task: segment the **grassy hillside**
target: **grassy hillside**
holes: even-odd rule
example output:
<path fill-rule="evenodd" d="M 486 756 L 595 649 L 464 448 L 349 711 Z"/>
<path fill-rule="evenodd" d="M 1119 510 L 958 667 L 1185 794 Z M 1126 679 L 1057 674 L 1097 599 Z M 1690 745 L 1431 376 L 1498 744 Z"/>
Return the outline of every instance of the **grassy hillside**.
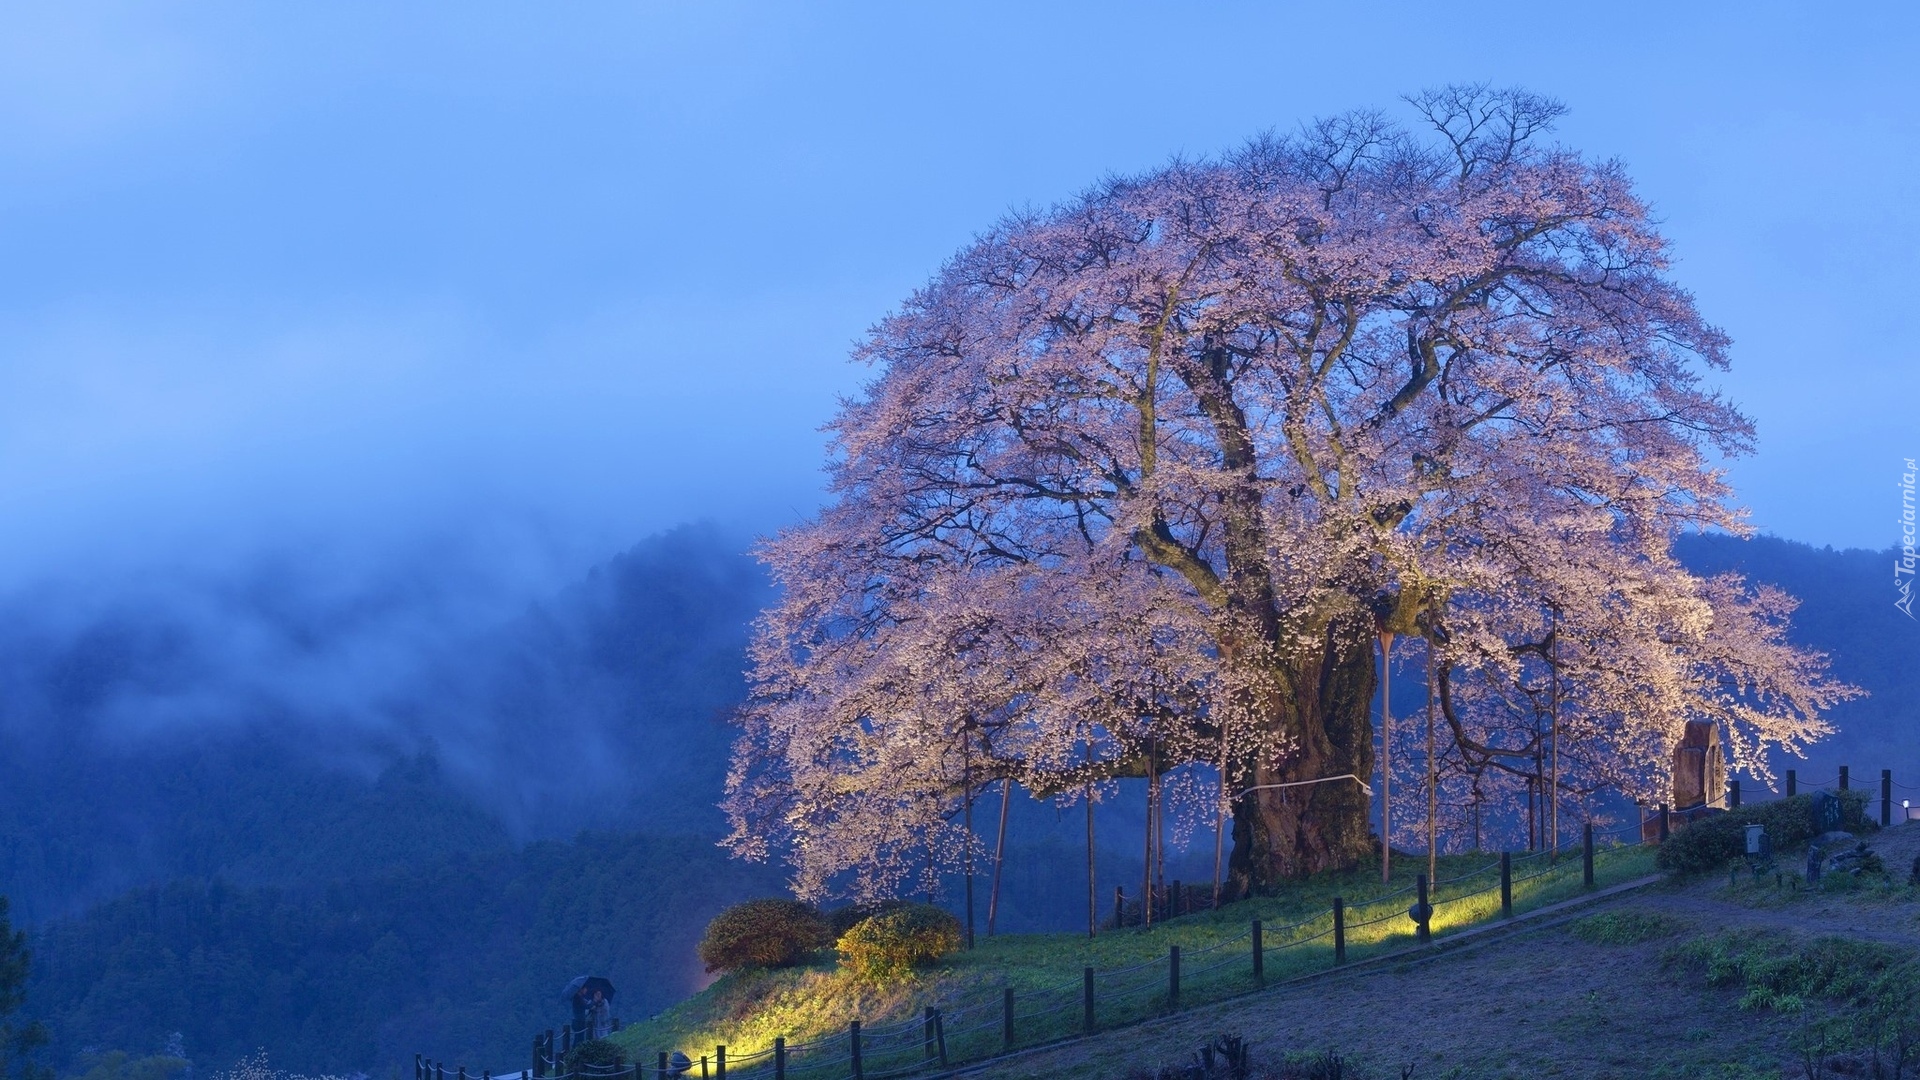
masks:
<path fill-rule="evenodd" d="M 1892 875 L 1825 875 L 1820 888 L 1712 873 L 1633 891 L 1597 907 L 1480 938 L 1472 945 L 1399 959 L 1167 1017 L 1006 1061 L 984 1074 L 1008 1080 L 1104 1080 L 1190 1065 L 1198 1048 L 1227 1033 L 1246 1039 L 1256 1073 L 1317 1077 L 1306 1066 L 1340 1056 L 1344 1080 L 1392 1080 L 1409 1067 L 1420 1080 L 1556 1077 L 1569 1080 L 1651 1077 L 1667 1080 L 1779 1080 L 1783 1077 L 1913 1076 L 1920 1059 L 1920 888 L 1907 883 L 1904 869 L 1920 851 L 1920 822 L 1870 836 Z"/>
<path fill-rule="evenodd" d="M 1165 1011 L 1169 946 L 1182 950 L 1181 1001 L 1189 1005 L 1254 989 L 1249 923 L 1262 920 L 1267 982 L 1332 965 L 1330 902 L 1335 895 L 1347 898 L 1348 959 L 1355 960 L 1406 944 L 1412 937 L 1410 885 L 1424 858 L 1397 859 L 1394 890 L 1384 890 L 1372 872 L 1320 876 L 1280 894 L 1171 920 L 1145 932 L 1131 928 L 1088 938 L 1083 934 L 1005 935 L 989 939 L 908 981 L 886 986 L 862 985 L 825 958 L 810 967 L 732 973 L 694 997 L 615 1036 L 632 1054 L 650 1062 L 660 1050 L 680 1050 L 696 1058 L 723 1043 L 743 1073 L 781 1035 L 791 1044 L 836 1039 L 855 1018 L 871 1029 L 865 1056 L 876 1072 L 897 1056 L 903 1065 L 925 1052 L 916 1019 L 927 1005 L 942 1009 L 951 1055 L 960 1060 L 1000 1049 L 1002 994 L 1011 988 L 1016 998 L 1016 1039 L 1025 1046 L 1078 1032 L 1080 1026 L 1084 967 L 1096 968 L 1096 1020 L 1103 1026 L 1126 1023 Z M 1441 936 L 1499 916 L 1498 858 L 1475 852 L 1442 859 L 1433 928 Z M 1516 863 L 1514 897 L 1517 910 L 1538 907 L 1583 891 L 1578 851 L 1551 869 L 1543 855 Z M 1632 879 L 1651 871 L 1651 851 L 1638 845 L 1602 850 L 1596 866 L 1600 885 Z M 814 1050 L 814 1057 L 845 1053 L 843 1040 Z"/>

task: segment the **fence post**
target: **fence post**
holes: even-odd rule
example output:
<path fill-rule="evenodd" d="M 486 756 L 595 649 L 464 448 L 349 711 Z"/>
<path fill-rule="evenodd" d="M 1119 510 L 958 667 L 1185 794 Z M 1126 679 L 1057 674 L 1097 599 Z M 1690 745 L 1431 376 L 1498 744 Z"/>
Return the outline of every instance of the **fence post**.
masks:
<path fill-rule="evenodd" d="M 1503 918 L 1511 918 L 1513 914 L 1512 896 L 1511 853 L 1504 850 L 1501 855 L 1500 866 L 1500 893 Z"/>
<path fill-rule="evenodd" d="M 434 1066 L 436 1080 L 445 1080 L 444 1067 L 444 1063 L 436 1062 Z"/>
<path fill-rule="evenodd" d="M 1177 879 L 1172 882 L 1172 887 L 1169 899 L 1169 917 L 1176 917 L 1184 913 L 1181 909 L 1184 905 L 1185 897 L 1181 881 Z"/>
<path fill-rule="evenodd" d="M 1095 974 L 1094 967 L 1083 967 L 1083 1031 L 1088 1034 L 1094 1033 L 1096 1025 L 1095 1002 Z"/>
<path fill-rule="evenodd" d="M 710 1072 L 710 1060 L 709 1055 L 701 1055 L 699 1060 L 702 1080 L 712 1080 Z"/>
<path fill-rule="evenodd" d="M 1667 804 L 1661 803 L 1658 808 L 1659 815 L 1658 834 L 1659 840 L 1663 843 L 1669 839 L 1669 813 Z"/>
<path fill-rule="evenodd" d="M 1849 790 L 1849 767 L 1845 765 L 1840 765 L 1839 772 L 1838 787 L 1840 791 L 1845 791 Z"/>
<path fill-rule="evenodd" d="M 716 1080 L 726 1080 L 726 1048 L 724 1044 L 718 1044 L 715 1048 L 715 1057 L 716 1069 L 715 1074 Z"/>
<path fill-rule="evenodd" d="M 1728 792 L 1727 796 L 1729 809 L 1738 808 L 1741 804 L 1741 797 L 1740 782 L 1736 779 L 1729 781 Z"/>
<path fill-rule="evenodd" d="M 924 1007 L 923 1016 L 923 1056 L 930 1061 L 934 1056 L 934 1022 L 935 1008 L 929 1005 Z"/>
<path fill-rule="evenodd" d="M 786 1080 L 786 1048 L 784 1036 L 776 1036 L 773 1045 L 773 1063 L 775 1080 Z"/>
<path fill-rule="evenodd" d="M 574 1033 L 572 1024 L 568 1024 L 562 1030 L 561 1048 L 560 1053 L 563 1058 L 572 1052 L 573 1041 Z"/>
<path fill-rule="evenodd" d="M 1013 988 L 1009 987 L 1003 990 L 1003 1049 L 1009 1051 L 1013 1050 L 1015 1038 L 1014 1018 L 1015 1002 L 1015 994 Z"/>
<path fill-rule="evenodd" d="M 1791 798 L 1797 794 L 1797 770 L 1789 768 L 1786 772 L 1786 795 Z"/>
<path fill-rule="evenodd" d="M 943 1068 L 948 1066 L 948 1053 L 944 1033 L 944 1015 L 938 1010 L 934 1010 L 935 1030 L 939 1064 Z"/>
<path fill-rule="evenodd" d="M 1263 928 L 1262 921 L 1252 920 L 1250 933 L 1252 953 L 1252 963 L 1253 975 L 1257 984 L 1264 981 L 1264 959 Z"/>
<path fill-rule="evenodd" d="M 861 1052 L 861 1025 L 859 1020 L 849 1021 L 850 1057 L 851 1073 L 853 1080 L 863 1080 L 863 1068 Z"/>
<path fill-rule="evenodd" d="M 1334 953 L 1334 961 L 1336 965 L 1344 965 L 1346 958 L 1346 935 L 1344 901 L 1342 897 L 1335 896 L 1332 902 Z"/>
<path fill-rule="evenodd" d="M 1583 829 L 1583 884 L 1590 889 L 1595 884 L 1594 871 L 1594 834 L 1592 822 L 1586 822 Z"/>
<path fill-rule="evenodd" d="M 665 1051 L 659 1051 L 657 1060 L 659 1076 L 663 1080 L 668 1076 L 668 1053 Z"/>
<path fill-rule="evenodd" d="M 1179 1005 L 1180 971 L 1180 946 L 1172 945 L 1169 950 L 1169 972 L 1168 1005 L 1170 1010 L 1178 1009 Z"/>
<path fill-rule="evenodd" d="M 468 1077 L 466 1069 L 464 1065 L 459 1065 L 457 1068 L 457 1080 L 468 1080 Z"/>
<path fill-rule="evenodd" d="M 414 1056 L 414 1072 L 415 1080 L 422 1080 L 423 1067 L 421 1055 L 417 1053 Z M 537 1071 L 538 1067 L 538 1038 L 536 1035 L 535 1044 L 535 1076 L 539 1075 Z"/>
<path fill-rule="evenodd" d="M 1881 825 L 1885 827 L 1891 825 L 1891 791 L 1892 785 L 1890 769 L 1882 769 L 1881 774 Z"/>
<path fill-rule="evenodd" d="M 1414 917 L 1416 924 L 1416 938 L 1419 943 L 1426 944 L 1431 942 L 1430 921 L 1432 908 L 1429 902 L 1429 882 L 1425 873 L 1419 873 L 1416 878 L 1416 901 Z"/>
<path fill-rule="evenodd" d="M 1124 897 L 1122 888 L 1117 886 L 1114 890 L 1114 925 L 1117 930 L 1124 925 Z"/>

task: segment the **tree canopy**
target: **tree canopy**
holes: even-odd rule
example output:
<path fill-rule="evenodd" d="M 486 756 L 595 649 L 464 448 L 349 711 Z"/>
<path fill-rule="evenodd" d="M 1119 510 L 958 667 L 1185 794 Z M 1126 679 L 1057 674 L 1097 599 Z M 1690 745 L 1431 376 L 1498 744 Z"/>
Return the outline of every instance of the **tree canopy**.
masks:
<path fill-rule="evenodd" d="M 1010 216 L 959 253 L 857 349 L 878 375 L 832 422 L 831 505 L 762 548 L 784 592 L 756 628 L 753 699 L 744 710 L 726 801 L 738 854 L 786 853 L 804 895 L 844 886 L 865 896 L 911 888 L 970 848 L 954 808 L 980 781 L 1008 777 L 1041 792 L 1088 797 L 1100 781 L 1198 761 L 1221 769 L 1232 804 L 1237 888 L 1356 860 L 1369 850 L 1368 799 L 1356 783 L 1374 771 L 1374 641 L 1384 634 L 1421 639 L 1432 660 L 1448 774 L 1508 797 L 1540 748 L 1546 710 L 1566 765 L 1555 798 L 1654 793 L 1685 721 L 1715 721 L 1738 768 L 1762 773 L 1767 747 L 1798 748 L 1826 731 L 1821 712 L 1852 690 L 1825 678 L 1824 659 L 1784 641 L 1791 598 L 1732 577 L 1688 574 L 1669 549 L 1679 531 L 1745 529 L 1718 463 L 1750 450 L 1754 425 L 1702 379 L 1727 364 L 1729 343 L 1669 276 L 1668 245 L 1618 162 L 1594 161 L 1545 140 L 1560 106 L 1525 92 L 1456 87 L 1412 97 L 1416 131 L 1367 111 L 1324 120 L 1221 156 L 1104 181 L 1068 204 Z"/>

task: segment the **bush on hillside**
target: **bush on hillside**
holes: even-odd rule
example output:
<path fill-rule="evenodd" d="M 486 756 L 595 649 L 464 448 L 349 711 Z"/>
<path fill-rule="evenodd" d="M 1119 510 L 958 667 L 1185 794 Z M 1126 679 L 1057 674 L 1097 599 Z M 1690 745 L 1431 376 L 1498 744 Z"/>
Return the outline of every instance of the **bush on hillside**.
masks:
<path fill-rule="evenodd" d="M 961 926 L 954 916 L 934 906 L 923 904 L 905 904 L 896 909 L 861 920 L 840 937 L 838 946 L 842 967 L 863 981 L 884 982 L 908 977 L 915 967 L 933 962 L 961 947 Z"/>
<path fill-rule="evenodd" d="M 730 971 L 750 967 L 781 967 L 799 963 L 813 953 L 834 943 L 827 921 L 812 906 L 783 897 L 747 901 L 724 910 L 710 922 L 697 951 L 708 972 Z"/>
<path fill-rule="evenodd" d="M 1745 825 L 1754 824 L 1764 825 L 1776 853 L 1805 842 L 1816 836 L 1812 795 L 1797 795 L 1790 798 L 1744 806 L 1695 821 L 1670 833 L 1669 838 L 1660 847 L 1655 860 L 1660 869 L 1687 874 L 1719 869 L 1745 852 Z M 1850 831 L 1863 831 L 1871 827 L 1866 814 L 1867 793 L 1856 789 L 1840 793 L 1842 827 Z"/>
<path fill-rule="evenodd" d="M 868 903 L 853 904 L 829 910 L 824 913 L 832 935 L 836 941 L 857 924 L 869 918 L 898 911 L 914 905 L 911 901 L 890 899 Z"/>
<path fill-rule="evenodd" d="M 623 1046 L 608 1039 L 594 1039 L 577 1044 L 565 1057 L 563 1063 L 567 1073 L 578 1073 L 585 1067 L 603 1069 L 623 1067 L 626 1063 Z"/>

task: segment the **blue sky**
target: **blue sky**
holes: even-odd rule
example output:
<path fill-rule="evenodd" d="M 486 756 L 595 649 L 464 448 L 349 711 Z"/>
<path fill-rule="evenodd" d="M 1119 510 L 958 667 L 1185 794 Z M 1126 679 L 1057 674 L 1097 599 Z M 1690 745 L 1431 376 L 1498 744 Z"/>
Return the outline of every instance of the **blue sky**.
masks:
<path fill-rule="evenodd" d="M 222 564 L 269 548 L 371 554 L 452 541 L 499 565 L 570 569 L 688 517 L 765 531 L 808 511 L 819 499 L 820 425 L 864 376 L 844 359 L 851 340 L 1007 207 L 1061 199 L 1108 171 L 1132 171 L 1351 107 L 1396 108 L 1398 94 L 1457 80 L 1523 85 L 1571 105 L 1559 137 L 1593 155 L 1623 158 L 1677 243 L 1677 275 L 1736 340 L 1735 369 L 1720 382 L 1760 423 L 1760 453 L 1732 471 L 1759 528 L 1821 545 L 1884 547 L 1894 542 L 1899 459 L 1920 453 L 1920 353 L 1908 324 L 1920 265 L 1920 7 L 1905 5 L 972 4 L 460 4 L 8 5 L 0 17 L 0 535 L 0 581 L 172 563 Z"/>

